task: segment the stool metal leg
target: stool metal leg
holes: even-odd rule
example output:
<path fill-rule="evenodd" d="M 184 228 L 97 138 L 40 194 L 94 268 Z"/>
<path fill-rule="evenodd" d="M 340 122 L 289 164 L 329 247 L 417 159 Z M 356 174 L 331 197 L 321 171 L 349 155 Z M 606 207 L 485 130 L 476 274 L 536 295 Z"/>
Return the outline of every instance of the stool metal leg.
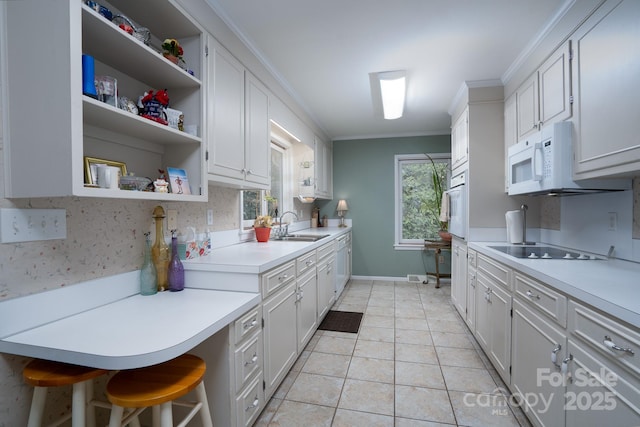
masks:
<path fill-rule="evenodd" d="M 28 427 L 40 427 L 42 423 L 43 416 L 45 405 L 48 388 L 46 387 L 39 387 L 35 386 L 34 389 L 32 401 L 28 421 Z"/>

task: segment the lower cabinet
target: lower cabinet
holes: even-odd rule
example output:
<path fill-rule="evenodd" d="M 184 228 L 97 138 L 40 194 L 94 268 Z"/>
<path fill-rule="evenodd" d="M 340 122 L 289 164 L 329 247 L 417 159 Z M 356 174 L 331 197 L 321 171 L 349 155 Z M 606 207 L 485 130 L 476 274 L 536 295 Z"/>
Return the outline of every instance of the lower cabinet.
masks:
<path fill-rule="evenodd" d="M 463 318 L 466 318 L 467 304 L 467 246 L 465 241 L 457 238 L 453 238 L 452 243 L 452 263 L 451 270 L 452 274 L 451 279 L 451 298 L 455 307 Z"/>
<path fill-rule="evenodd" d="M 297 358 L 298 352 L 297 328 L 294 326 L 297 322 L 296 307 L 297 303 L 296 282 L 291 281 L 281 289 L 263 302 L 264 333 L 264 364 L 265 398 L 268 400 L 282 381 Z"/>
<path fill-rule="evenodd" d="M 297 279 L 296 296 L 296 302 L 297 348 L 298 354 L 302 351 L 315 332 L 318 325 L 317 321 L 318 293 L 318 284 L 315 267 L 313 270 L 308 272 L 302 277 Z"/>
<path fill-rule="evenodd" d="M 477 271 L 477 252 L 469 249 L 467 255 L 467 276 L 468 274 L 467 283 L 467 303 L 466 316 L 464 316 L 465 322 L 472 333 L 475 333 L 476 327 L 476 293 Z"/>
<path fill-rule="evenodd" d="M 331 254 L 319 260 L 317 268 L 318 290 L 318 308 L 317 312 L 318 318 L 318 324 L 321 322 L 333 304 L 336 298 L 335 282 L 336 280 L 336 257 L 332 251 Z"/>

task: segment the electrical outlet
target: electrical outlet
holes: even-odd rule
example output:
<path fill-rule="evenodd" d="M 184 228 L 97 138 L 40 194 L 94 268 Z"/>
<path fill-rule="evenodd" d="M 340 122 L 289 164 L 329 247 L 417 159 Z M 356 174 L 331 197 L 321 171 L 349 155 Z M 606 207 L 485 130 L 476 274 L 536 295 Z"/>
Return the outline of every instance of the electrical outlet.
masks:
<path fill-rule="evenodd" d="M 24 209 L 4 208 L 0 210 L 0 242 L 4 243 L 8 243 L 49 240 L 62 239 L 66 239 L 66 209 Z"/>
<path fill-rule="evenodd" d="M 439 255 L 438 258 L 439 265 L 440 264 L 444 264 L 445 260 L 443 255 Z"/>
<path fill-rule="evenodd" d="M 167 211 L 167 228 L 169 231 L 172 230 L 177 230 L 177 210 L 170 209 L 168 210 Z"/>
<path fill-rule="evenodd" d="M 609 212 L 608 215 L 608 230 L 611 231 L 616 231 L 617 229 L 617 220 L 618 220 L 617 216 L 617 212 Z"/>
<path fill-rule="evenodd" d="M 213 225 L 213 211 L 212 209 L 208 209 L 207 212 L 207 225 Z"/>

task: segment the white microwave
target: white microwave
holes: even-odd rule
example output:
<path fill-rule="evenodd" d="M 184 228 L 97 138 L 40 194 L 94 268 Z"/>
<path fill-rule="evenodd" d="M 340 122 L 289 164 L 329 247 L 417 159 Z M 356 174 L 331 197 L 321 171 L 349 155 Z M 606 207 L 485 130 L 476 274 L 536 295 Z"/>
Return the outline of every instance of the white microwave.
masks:
<path fill-rule="evenodd" d="M 572 122 L 566 121 L 552 124 L 533 134 L 528 138 L 508 148 L 508 195 L 528 195 L 547 194 L 554 195 L 579 194 L 609 191 L 627 190 L 631 188 L 631 179 L 606 179 L 573 181 L 572 176 Z"/>

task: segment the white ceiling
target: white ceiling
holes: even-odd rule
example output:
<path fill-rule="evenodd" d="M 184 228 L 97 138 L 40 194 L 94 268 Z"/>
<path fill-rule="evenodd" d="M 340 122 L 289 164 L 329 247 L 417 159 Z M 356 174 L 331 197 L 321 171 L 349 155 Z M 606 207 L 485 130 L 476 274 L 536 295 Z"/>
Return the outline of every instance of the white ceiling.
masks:
<path fill-rule="evenodd" d="M 450 133 L 450 107 L 464 81 L 504 80 L 513 66 L 562 7 L 564 0 L 321 0 L 207 0 L 215 10 L 265 64 L 332 139 L 350 139 L 367 137 L 442 134 Z M 384 120 L 372 99 L 369 73 L 405 69 L 408 75 L 407 98 L 404 117 L 396 120 Z"/>

